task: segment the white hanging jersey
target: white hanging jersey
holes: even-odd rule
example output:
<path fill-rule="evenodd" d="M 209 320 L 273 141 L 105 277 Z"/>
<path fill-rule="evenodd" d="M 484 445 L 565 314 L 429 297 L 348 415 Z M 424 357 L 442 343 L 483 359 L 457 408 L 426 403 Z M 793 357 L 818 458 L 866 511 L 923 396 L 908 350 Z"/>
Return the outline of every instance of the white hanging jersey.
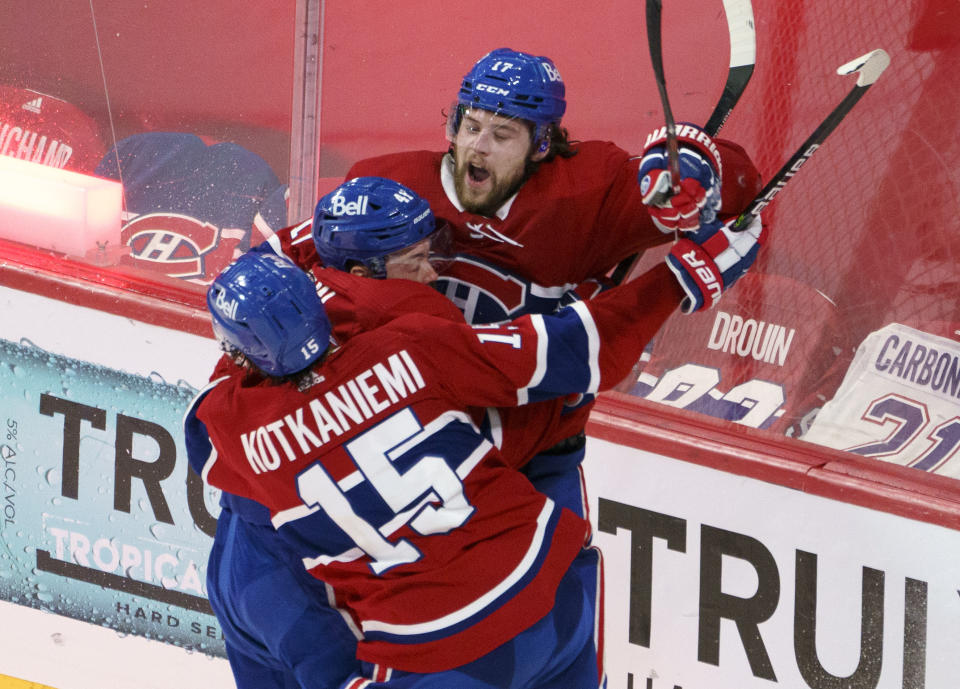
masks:
<path fill-rule="evenodd" d="M 853 361 L 834 397 L 820 411 L 803 439 L 831 447 L 935 473 L 960 477 L 960 341 L 918 330 L 899 323 L 892 323 L 868 335 L 858 348 Z"/>

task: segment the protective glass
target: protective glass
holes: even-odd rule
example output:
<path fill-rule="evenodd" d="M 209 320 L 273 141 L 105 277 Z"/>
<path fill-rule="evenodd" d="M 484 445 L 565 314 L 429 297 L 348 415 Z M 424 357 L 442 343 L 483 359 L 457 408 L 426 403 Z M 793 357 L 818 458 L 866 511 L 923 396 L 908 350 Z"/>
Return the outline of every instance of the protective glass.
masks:
<path fill-rule="evenodd" d="M 385 261 L 386 277 L 391 278 L 410 279 L 420 282 L 430 282 L 446 269 L 452 259 L 452 242 L 451 229 L 445 221 L 438 221 L 437 229 L 428 237 L 412 246 L 387 256 Z"/>

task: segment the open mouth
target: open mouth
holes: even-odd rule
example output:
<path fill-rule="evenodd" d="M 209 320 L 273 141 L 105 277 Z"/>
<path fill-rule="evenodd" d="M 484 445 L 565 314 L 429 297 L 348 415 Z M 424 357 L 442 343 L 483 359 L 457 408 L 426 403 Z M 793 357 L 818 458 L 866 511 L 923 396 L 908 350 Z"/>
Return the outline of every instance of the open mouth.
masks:
<path fill-rule="evenodd" d="M 486 169 L 470 164 L 468 167 L 468 175 L 471 181 L 475 183 L 482 183 L 489 178 L 490 174 Z"/>

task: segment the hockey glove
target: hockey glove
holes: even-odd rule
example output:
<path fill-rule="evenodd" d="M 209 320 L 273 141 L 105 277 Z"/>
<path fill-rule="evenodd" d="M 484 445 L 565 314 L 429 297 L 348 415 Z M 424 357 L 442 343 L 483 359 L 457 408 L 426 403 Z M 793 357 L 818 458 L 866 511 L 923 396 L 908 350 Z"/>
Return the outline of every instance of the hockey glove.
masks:
<path fill-rule="evenodd" d="M 718 301 L 723 291 L 729 289 L 752 265 L 765 238 L 765 230 L 759 217 L 755 217 L 743 231 L 734 232 L 718 221 L 702 225 L 698 231 L 684 235 L 673 246 L 666 258 L 667 265 L 675 275 L 686 295 L 681 304 L 681 312 L 688 314 L 703 309 L 709 309 Z"/>
<path fill-rule="evenodd" d="M 648 135 L 638 172 L 642 201 L 647 207 L 656 226 L 665 233 L 696 231 L 700 225 L 713 222 L 721 204 L 721 166 L 719 153 L 713 141 L 704 131 L 693 125 L 683 123 L 676 126 L 680 178 L 677 193 L 671 193 L 672 183 L 666 146 L 666 127 L 662 128 Z"/>

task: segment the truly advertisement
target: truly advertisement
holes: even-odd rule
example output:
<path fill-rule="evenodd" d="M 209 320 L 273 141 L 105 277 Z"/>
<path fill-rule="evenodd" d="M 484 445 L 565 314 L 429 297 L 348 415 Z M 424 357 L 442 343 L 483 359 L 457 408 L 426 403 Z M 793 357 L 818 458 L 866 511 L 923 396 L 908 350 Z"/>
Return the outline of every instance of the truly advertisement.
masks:
<path fill-rule="evenodd" d="M 605 565 L 605 657 L 610 689 L 705 689 L 713 687 L 815 689 L 952 689 L 960 686 L 960 563 L 960 532 L 590 437 L 584 465 L 596 544 L 603 550 Z M 116 632 L 125 642 L 151 640 L 202 652 L 189 655 L 225 665 L 222 636 L 205 594 L 205 568 L 218 509 L 217 495 L 188 470 L 182 436 L 182 415 L 197 389 L 204 384 L 220 351 L 212 340 L 0 288 L 0 599 L 29 614 L 26 621 L 0 623 L 0 647 L 8 650 L 32 626 L 44 629 L 41 641 L 61 638 L 57 620 L 71 618 Z M 37 677 L 51 656 L 37 651 L 29 675 Z M 94 652 L 92 678 L 107 665 Z M 73 650 L 76 637 L 51 652 Z"/>
<path fill-rule="evenodd" d="M 586 472 L 596 530 L 594 541 L 604 552 L 606 592 L 605 642 L 609 689 L 706 689 L 713 687 L 815 689 L 943 689 L 960 686 L 960 667 L 955 660 L 960 634 L 960 532 L 762 482 L 591 438 L 588 442 Z"/>
<path fill-rule="evenodd" d="M 205 594 L 205 566 L 217 515 L 217 495 L 188 469 L 181 431 L 183 412 L 197 390 L 186 383 L 170 384 L 157 375 L 141 376 L 46 351 L 25 339 L 18 342 L 0 339 L 0 500 L 0 599 L 216 655 L 224 654 L 222 637 Z"/>

